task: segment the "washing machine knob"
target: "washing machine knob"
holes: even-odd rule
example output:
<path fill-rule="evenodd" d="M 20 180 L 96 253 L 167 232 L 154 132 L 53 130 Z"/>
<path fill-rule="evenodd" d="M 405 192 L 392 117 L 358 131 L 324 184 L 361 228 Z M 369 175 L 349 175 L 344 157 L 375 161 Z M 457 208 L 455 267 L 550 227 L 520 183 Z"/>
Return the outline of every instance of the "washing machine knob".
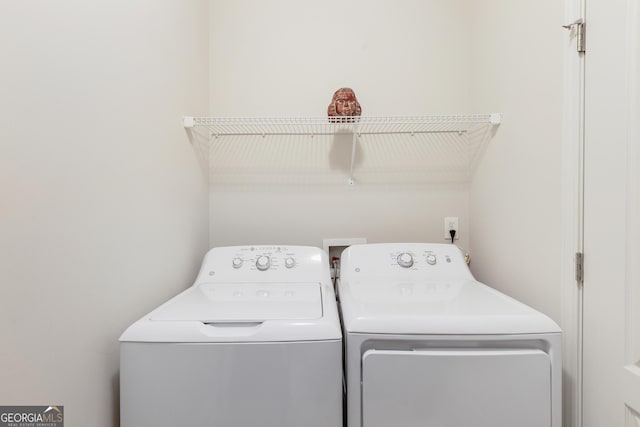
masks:
<path fill-rule="evenodd" d="M 398 255 L 397 260 L 398 265 L 399 265 L 404 268 L 408 268 L 413 266 L 413 258 L 411 254 L 407 253 L 400 253 L 402 254 Z"/>
<path fill-rule="evenodd" d="M 428 254 L 430 255 L 427 255 L 426 260 L 429 265 L 434 265 L 437 263 L 437 259 L 435 255 L 431 254 Z"/>
<path fill-rule="evenodd" d="M 293 268 L 295 265 L 295 259 L 292 257 L 289 257 L 285 258 L 285 267 L 288 268 Z"/>
<path fill-rule="evenodd" d="M 237 269 L 241 267 L 243 265 L 243 261 L 241 258 L 237 257 L 235 258 L 233 258 L 232 262 L 233 268 Z"/>
<path fill-rule="evenodd" d="M 269 269 L 271 265 L 271 261 L 269 257 L 265 255 L 262 255 L 257 258 L 256 263 L 257 270 L 264 271 Z"/>

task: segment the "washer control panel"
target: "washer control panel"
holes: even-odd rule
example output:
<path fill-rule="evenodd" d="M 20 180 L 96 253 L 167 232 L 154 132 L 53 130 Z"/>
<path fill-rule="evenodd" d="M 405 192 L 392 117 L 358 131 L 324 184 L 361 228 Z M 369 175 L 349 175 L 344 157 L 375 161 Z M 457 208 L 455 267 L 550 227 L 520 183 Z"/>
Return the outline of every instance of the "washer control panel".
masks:
<path fill-rule="evenodd" d="M 228 280 L 233 281 L 256 280 L 294 280 L 295 276 L 319 276 L 323 281 L 329 265 L 326 254 L 321 248 L 301 246 L 253 245 L 255 246 L 242 246 L 222 247 L 211 249 L 205 257 L 199 276 L 198 282 Z"/>
<path fill-rule="evenodd" d="M 233 268 L 237 270 L 252 270 L 263 271 L 289 269 L 293 269 L 298 267 L 297 256 L 295 249 L 283 246 L 252 246 L 248 247 L 238 247 L 230 261 Z"/>

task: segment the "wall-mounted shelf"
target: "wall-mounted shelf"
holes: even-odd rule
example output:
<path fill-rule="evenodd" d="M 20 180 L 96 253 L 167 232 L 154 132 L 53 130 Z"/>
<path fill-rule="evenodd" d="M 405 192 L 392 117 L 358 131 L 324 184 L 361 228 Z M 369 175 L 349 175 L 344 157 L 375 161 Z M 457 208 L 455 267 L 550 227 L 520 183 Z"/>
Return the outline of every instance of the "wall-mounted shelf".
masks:
<path fill-rule="evenodd" d="M 332 138 L 351 138 L 351 157 L 349 167 L 349 183 L 354 184 L 354 170 L 358 149 L 358 143 L 375 143 L 377 148 L 365 154 L 368 160 L 382 162 L 393 160 L 389 157 L 397 157 L 398 150 L 416 150 L 416 153 L 408 153 L 410 160 L 416 157 L 423 158 L 426 170 L 415 171 L 425 176 L 428 181 L 463 181 L 469 178 L 484 147 L 493 134 L 492 130 L 501 123 L 502 115 L 498 113 L 488 114 L 420 116 L 360 117 L 339 117 L 330 119 L 340 122 L 330 122 L 328 117 L 245 117 L 241 118 L 225 117 L 183 117 L 183 126 L 189 129 L 199 127 L 207 128 L 211 141 L 226 137 L 232 137 L 235 142 L 245 137 L 252 138 L 280 137 L 285 138 L 304 136 L 321 139 Z M 371 169 L 374 173 L 383 169 L 384 165 L 380 164 Z M 381 153 L 383 145 L 387 147 L 390 153 Z M 428 171 L 440 172 L 438 178 Z M 404 165 L 399 165 L 400 172 L 405 169 Z"/>

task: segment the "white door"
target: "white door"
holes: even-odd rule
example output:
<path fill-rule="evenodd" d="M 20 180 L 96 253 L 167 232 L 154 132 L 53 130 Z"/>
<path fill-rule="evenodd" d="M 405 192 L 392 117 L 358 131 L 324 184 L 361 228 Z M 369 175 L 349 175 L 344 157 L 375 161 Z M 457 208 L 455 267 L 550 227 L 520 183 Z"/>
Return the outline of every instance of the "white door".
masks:
<path fill-rule="evenodd" d="M 586 0 L 585 113 L 584 283 L 583 400 L 583 427 L 640 427 L 640 147 L 640 16 L 640 0 Z"/>

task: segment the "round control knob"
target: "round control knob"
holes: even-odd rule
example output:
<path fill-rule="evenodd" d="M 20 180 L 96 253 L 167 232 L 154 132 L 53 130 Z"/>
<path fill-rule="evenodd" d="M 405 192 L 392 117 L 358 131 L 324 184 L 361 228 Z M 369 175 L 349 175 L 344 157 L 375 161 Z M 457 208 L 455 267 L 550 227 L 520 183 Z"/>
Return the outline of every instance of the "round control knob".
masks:
<path fill-rule="evenodd" d="M 270 268 L 271 262 L 270 258 L 268 256 L 262 255 L 264 256 L 259 256 L 256 261 L 256 266 L 258 270 L 263 271 L 267 270 Z"/>
<path fill-rule="evenodd" d="M 293 268 L 295 265 L 295 259 L 292 257 L 289 257 L 285 258 L 285 267 L 288 268 Z"/>
<path fill-rule="evenodd" d="M 437 259 L 435 255 L 431 254 L 428 254 L 426 258 L 426 262 L 430 265 L 434 265 L 437 263 Z"/>
<path fill-rule="evenodd" d="M 413 266 L 413 257 L 408 253 L 401 253 L 397 258 L 397 262 L 401 267 L 406 268 Z"/>
<path fill-rule="evenodd" d="M 233 268 L 237 269 L 241 267 L 243 265 L 243 261 L 241 258 L 235 257 L 237 258 L 233 258 L 232 262 Z"/>

